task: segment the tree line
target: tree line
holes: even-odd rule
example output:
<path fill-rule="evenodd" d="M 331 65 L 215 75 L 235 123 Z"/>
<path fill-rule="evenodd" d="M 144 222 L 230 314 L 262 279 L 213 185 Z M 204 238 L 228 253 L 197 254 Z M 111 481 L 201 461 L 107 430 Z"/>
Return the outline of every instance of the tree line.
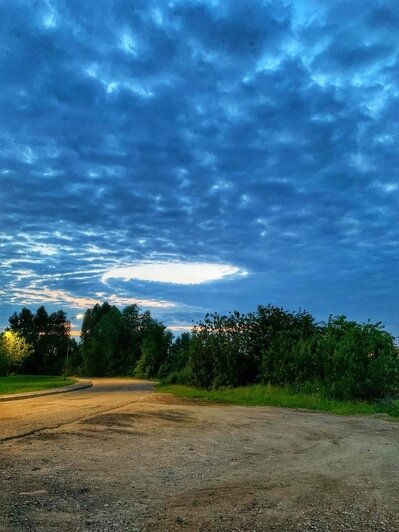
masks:
<path fill-rule="evenodd" d="M 355 398 L 370 399 L 397 393 L 399 384 L 399 359 L 394 337 L 384 329 L 381 323 L 358 323 L 343 316 L 332 317 L 325 323 L 318 323 L 307 311 L 291 312 L 275 306 L 258 306 L 257 311 L 244 314 L 235 311 L 227 315 L 208 314 L 193 327 L 192 331 L 175 338 L 163 323 L 153 318 L 149 311 L 143 311 L 135 304 L 120 310 L 106 302 L 87 310 L 84 315 L 80 343 L 70 340 L 70 322 L 61 310 L 49 315 L 42 306 L 34 314 L 26 308 L 10 317 L 8 330 L 0 336 L 0 373 L 14 372 L 40 374 L 59 374 L 63 372 L 94 376 L 128 375 L 147 378 L 159 378 L 171 383 L 190 384 L 207 389 L 263 383 L 286 386 L 299 390 L 318 393 L 332 398 L 345 399 Z"/>
<path fill-rule="evenodd" d="M 23 308 L 20 313 L 14 313 L 9 319 L 9 327 L 0 337 L 0 375 L 15 372 L 30 374 L 40 374 L 59 375 L 63 372 L 66 357 L 69 347 L 70 322 L 63 310 L 48 314 L 44 306 L 40 306 L 34 314 L 29 308 Z M 72 342 L 74 349 L 77 343 Z"/>
<path fill-rule="evenodd" d="M 270 305 L 258 307 L 256 312 L 245 314 L 234 312 L 226 316 L 215 314 L 208 315 L 193 328 L 185 365 L 168 377 L 170 381 L 185 381 L 204 388 L 217 388 L 223 386 L 236 386 L 257 383 L 268 383 L 321 394 L 329 398 L 346 399 L 370 399 L 399 393 L 399 359 L 394 337 L 384 329 L 381 323 L 359 323 L 347 320 L 345 316 L 332 317 L 325 323 L 317 323 L 311 315 L 305 311 L 291 312 Z"/>

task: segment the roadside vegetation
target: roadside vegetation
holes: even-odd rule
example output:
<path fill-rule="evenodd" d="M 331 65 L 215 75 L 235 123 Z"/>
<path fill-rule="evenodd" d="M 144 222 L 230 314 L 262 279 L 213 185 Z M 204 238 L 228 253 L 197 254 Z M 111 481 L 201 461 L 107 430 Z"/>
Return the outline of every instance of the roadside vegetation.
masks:
<path fill-rule="evenodd" d="M 20 373 L 51 374 L 69 373 L 93 376 L 130 376 L 159 379 L 171 392 L 201 398 L 246 404 L 265 404 L 325 410 L 337 413 L 358 413 L 397 412 L 399 392 L 399 359 L 394 337 L 379 323 L 360 323 L 348 320 L 345 316 L 331 316 L 327 322 L 317 322 L 307 311 L 291 312 L 272 306 L 258 306 L 255 312 L 243 314 L 236 311 L 226 315 L 208 314 L 192 328 L 191 333 L 185 333 L 175 339 L 170 331 L 147 311 L 143 312 L 137 305 L 131 305 L 121 310 L 106 303 L 87 310 L 84 315 L 80 345 L 69 338 L 70 323 L 62 311 L 48 315 L 43 306 L 34 315 L 28 308 L 10 317 L 10 329 L 2 334 L 0 340 L 0 374 Z M 171 385 L 185 385 L 176 388 Z"/>
<path fill-rule="evenodd" d="M 243 387 L 212 390 L 203 389 L 182 385 L 171 385 L 159 384 L 155 389 L 160 393 L 169 393 L 179 397 L 196 400 L 249 406 L 268 406 L 305 409 L 328 412 L 338 415 L 359 415 L 386 414 L 399 420 L 399 400 L 385 403 L 381 402 L 374 403 L 363 401 L 349 401 L 329 399 L 316 394 L 301 393 L 285 388 L 266 385 L 255 385 Z"/>
<path fill-rule="evenodd" d="M 37 375 L 33 376 L 29 375 L 11 375 L 13 376 L 0 377 L 0 395 L 7 394 L 13 394 L 50 389 L 52 388 L 66 386 L 77 382 L 73 379 L 54 376 L 41 376 Z"/>

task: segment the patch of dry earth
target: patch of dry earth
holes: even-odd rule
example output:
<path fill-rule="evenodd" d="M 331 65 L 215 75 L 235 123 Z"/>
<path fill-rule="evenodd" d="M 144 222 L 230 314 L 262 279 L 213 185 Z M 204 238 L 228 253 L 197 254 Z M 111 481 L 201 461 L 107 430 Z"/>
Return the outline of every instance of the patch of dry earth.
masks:
<path fill-rule="evenodd" d="M 0 445 L 0 531 L 20 530 L 35 531 L 58 530 L 104 531 L 121 530 L 170 530 L 211 531 L 240 530 L 390 531 L 399 531 L 399 425 L 378 419 L 354 417 L 346 418 L 326 414 L 280 409 L 213 405 L 190 402 L 156 393 L 127 406 Z"/>

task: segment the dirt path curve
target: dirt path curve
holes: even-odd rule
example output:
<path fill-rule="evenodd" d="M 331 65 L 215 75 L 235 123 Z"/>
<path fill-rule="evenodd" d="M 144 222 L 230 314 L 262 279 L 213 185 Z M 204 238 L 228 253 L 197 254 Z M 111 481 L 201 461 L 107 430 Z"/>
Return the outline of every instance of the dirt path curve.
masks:
<path fill-rule="evenodd" d="M 103 381 L 105 397 L 100 392 L 97 406 L 89 403 L 90 390 L 86 391 L 78 402 L 87 407 L 75 412 L 75 421 L 25 437 L 0 443 L 0 531 L 160 531 L 177 530 L 198 531 L 303 531 L 344 532 L 399 531 L 399 424 L 366 417 L 341 417 L 318 413 L 272 408 L 252 408 L 194 403 L 136 388 L 144 383 L 131 383 L 130 393 L 126 382 L 113 398 L 113 384 Z M 31 410 L 34 419 L 40 419 L 42 405 Z M 137 389 L 137 401 L 132 402 L 131 393 Z M 72 414 L 65 411 L 63 419 L 72 419 Z M 62 411 L 61 402 L 51 408 Z M 67 396 L 60 396 L 55 401 L 64 401 Z M 15 421 L 22 424 L 20 412 Z"/>
<path fill-rule="evenodd" d="M 70 392 L 66 394 L 40 397 L 9 402 L 0 404 L 0 442 L 8 439 L 12 439 L 48 428 L 53 428 L 92 416 L 98 413 L 114 409 L 134 402 L 153 392 L 153 385 L 147 382 L 131 379 L 104 379 L 92 379 L 93 386 L 87 389 Z"/>

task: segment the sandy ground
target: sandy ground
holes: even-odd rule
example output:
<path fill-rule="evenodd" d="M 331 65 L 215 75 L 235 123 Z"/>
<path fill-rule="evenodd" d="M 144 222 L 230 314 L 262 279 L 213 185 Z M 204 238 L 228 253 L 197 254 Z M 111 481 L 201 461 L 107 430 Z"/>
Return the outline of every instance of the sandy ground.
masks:
<path fill-rule="evenodd" d="M 351 531 L 399 531 L 399 424 L 368 417 L 341 417 L 317 413 L 272 408 L 224 406 L 194 403 L 159 394 L 152 394 L 150 385 L 133 381 L 96 380 L 93 389 L 64 395 L 0 405 L 0 531 L 24 530 L 151 531 L 169 530 L 236 531 L 290 530 Z"/>

